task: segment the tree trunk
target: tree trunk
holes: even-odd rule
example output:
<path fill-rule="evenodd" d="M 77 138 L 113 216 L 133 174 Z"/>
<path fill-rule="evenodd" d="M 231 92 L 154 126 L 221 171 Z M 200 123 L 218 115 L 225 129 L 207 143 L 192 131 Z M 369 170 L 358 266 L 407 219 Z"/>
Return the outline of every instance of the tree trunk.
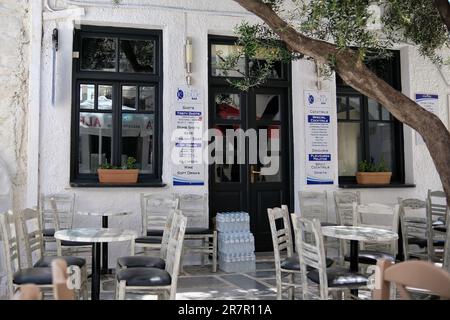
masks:
<path fill-rule="evenodd" d="M 447 27 L 448 31 L 450 31 L 450 5 L 448 1 L 449 0 L 434 0 L 435 7 L 436 7 L 439 12 L 440 15 L 442 20 Z"/>
<path fill-rule="evenodd" d="M 323 64 L 327 63 L 329 57 L 334 56 L 336 63 L 336 71 L 346 83 L 358 91 L 382 104 L 394 117 L 416 130 L 423 138 L 433 160 L 440 177 L 447 199 L 447 204 L 450 205 L 450 133 L 440 119 L 435 115 L 427 111 L 409 98 L 395 89 L 368 69 L 352 50 L 338 50 L 336 46 L 327 42 L 310 38 L 296 31 L 274 12 L 270 6 L 259 0 L 233 0 L 246 9 L 259 17 L 294 51 L 308 56 Z"/>

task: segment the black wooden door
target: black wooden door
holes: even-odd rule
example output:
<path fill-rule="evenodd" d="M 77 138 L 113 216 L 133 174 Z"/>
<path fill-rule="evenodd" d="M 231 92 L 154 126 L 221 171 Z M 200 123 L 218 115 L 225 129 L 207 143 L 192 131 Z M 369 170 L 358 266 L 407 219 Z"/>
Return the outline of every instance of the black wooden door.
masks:
<path fill-rule="evenodd" d="M 229 165 L 223 155 L 224 164 L 211 164 L 209 172 L 209 203 L 211 215 L 215 216 L 218 212 L 239 211 L 249 212 L 251 219 L 251 230 L 255 237 L 256 251 L 269 251 L 273 250 L 267 213 L 267 208 L 278 207 L 285 204 L 291 207 L 292 164 L 291 159 L 291 111 L 289 106 L 288 89 L 284 88 L 266 88 L 253 89 L 248 92 L 240 92 L 229 87 L 210 87 L 209 122 L 211 128 L 218 129 L 224 136 L 224 148 L 226 148 L 226 129 L 242 129 L 247 135 L 245 148 L 238 150 L 236 138 L 234 157 L 228 157 L 234 163 Z M 245 152 L 245 163 L 237 163 L 241 154 Z"/>

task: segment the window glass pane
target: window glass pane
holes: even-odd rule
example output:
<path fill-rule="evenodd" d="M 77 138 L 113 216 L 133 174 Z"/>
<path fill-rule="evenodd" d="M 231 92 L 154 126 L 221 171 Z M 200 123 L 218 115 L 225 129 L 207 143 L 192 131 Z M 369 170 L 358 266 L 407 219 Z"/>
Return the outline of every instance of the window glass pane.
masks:
<path fill-rule="evenodd" d="M 382 106 L 381 105 L 382 116 L 382 120 L 391 120 L 391 115 L 389 111 Z"/>
<path fill-rule="evenodd" d="M 80 113 L 79 158 L 79 173 L 96 173 L 99 166 L 103 163 L 111 163 L 112 141 L 112 115 L 103 113 Z"/>
<path fill-rule="evenodd" d="M 379 107 L 379 106 L 378 102 L 370 98 L 368 98 L 368 106 L 369 116 L 369 120 L 380 120 Z"/>
<path fill-rule="evenodd" d="M 218 94 L 215 96 L 216 110 L 216 114 L 217 118 L 229 120 L 240 120 L 240 94 Z"/>
<path fill-rule="evenodd" d="M 122 86 L 122 110 L 127 111 L 136 111 L 137 91 L 135 86 Z"/>
<path fill-rule="evenodd" d="M 227 158 L 226 149 L 227 151 L 226 138 L 227 130 L 232 130 L 233 132 L 241 127 L 238 125 L 218 125 L 214 128 L 219 130 L 222 134 L 223 140 L 222 150 L 219 150 L 220 146 L 216 146 L 216 149 L 212 153 L 213 156 L 222 159 L 222 164 L 217 161 L 214 165 L 214 180 L 216 183 L 229 182 L 237 182 L 241 181 L 240 177 L 241 173 L 240 171 L 241 167 L 238 163 L 238 155 L 236 151 L 238 144 L 238 140 L 236 137 L 234 140 L 234 148 L 230 148 L 235 152 L 228 160 Z"/>
<path fill-rule="evenodd" d="M 120 72 L 152 73 L 155 73 L 155 41 L 149 40 L 120 40 L 120 66 L 119 68 Z"/>
<path fill-rule="evenodd" d="M 81 68 L 81 70 L 86 71 L 105 71 L 112 72 L 116 71 L 116 40 L 112 38 L 83 38 L 82 41 Z"/>
<path fill-rule="evenodd" d="M 250 76 L 257 76 L 259 71 L 266 66 L 267 62 L 264 60 L 253 59 L 249 61 L 249 70 Z M 283 77 L 282 70 L 282 62 L 278 61 L 275 61 L 273 65 L 268 76 L 268 78 L 275 79 L 279 79 Z"/>
<path fill-rule="evenodd" d="M 245 75 L 245 59 L 243 56 L 239 58 L 237 63 L 233 70 L 227 70 L 221 69 L 221 64 L 227 57 L 232 56 L 237 57 L 241 49 L 240 47 L 233 45 L 229 45 L 215 44 L 211 46 L 211 68 L 212 76 L 244 77 Z"/>
<path fill-rule="evenodd" d="M 349 116 L 351 120 L 360 120 L 361 118 L 361 101 L 359 97 L 350 97 L 349 100 Z"/>
<path fill-rule="evenodd" d="M 132 157 L 136 159 L 137 168 L 140 169 L 140 173 L 147 174 L 153 173 L 154 139 L 154 114 L 122 114 L 122 148 L 121 165 L 126 166 L 129 157 Z"/>
<path fill-rule="evenodd" d="M 156 97 L 155 92 L 155 87 L 139 87 L 139 110 L 142 111 L 155 111 L 155 101 Z"/>
<path fill-rule="evenodd" d="M 112 110 L 112 93 L 113 87 L 110 85 L 99 85 L 98 88 L 98 109 L 101 110 Z"/>
<path fill-rule="evenodd" d="M 256 94 L 256 120 L 269 120 L 280 121 L 280 95 L 272 95 Z"/>
<path fill-rule="evenodd" d="M 357 171 L 359 161 L 362 159 L 362 154 L 361 145 L 362 143 L 360 133 L 360 123 L 352 123 L 338 122 L 338 147 L 339 169 L 339 176 L 354 176 Z"/>
<path fill-rule="evenodd" d="M 258 135 L 260 138 L 261 130 L 265 130 L 267 135 L 267 142 L 258 141 L 258 155 L 263 154 L 264 156 L 269 157 L 273 160 L 265 164 L 261 163 L 261 159 L 258 157 L 258 164 L 254 166 L 256 172 L 261 172 L 261 168 L 265 168 L 269 173 L 265 174 L 259 173 L 254 173 L 253 176 L 255 182 L 263 183 L 264 182 L 281 182 L 281 160 L 280 151 L 281 147 L 280 134 L 281 127 L 277 125 L 272 125 L 268 126 L 258 126 Z M 255 150 L 251 152 L 255 152 Z"/>
<path fill-rule="evenodd" d="M 80 109 L 88 109 L 93 110 L 95 107 L 95 85 L 91 84 L 81 84 L 80 87 Z"/>
<path fill-rule="evenodd" d="M 345 120 L 347 119 L 347 110 L 346 97 L 340 96 L 338 96 L 337 99 L 337 109 L 338 119 Z"/>
<path fill-rule="evenodd" d="M 222 94 L 217 94 L 215 99 L 216 101 L 216 114 L 217 118 L 228 120 L 239 120 L 241 117 L 241 104 L 240 95 L 235 93 L 220 93 Z"/>
<path fill-rule="evenodd" d="M 370 155 L 370 160 L 378 164 L 382 159 L 388 168 L 388 169 L 392 171 L 393 164 L 392 147 L 393 143 L 392 130 L 392 125 L 389 123 L 370 122 L 369 125 L 369 133 Z"/>

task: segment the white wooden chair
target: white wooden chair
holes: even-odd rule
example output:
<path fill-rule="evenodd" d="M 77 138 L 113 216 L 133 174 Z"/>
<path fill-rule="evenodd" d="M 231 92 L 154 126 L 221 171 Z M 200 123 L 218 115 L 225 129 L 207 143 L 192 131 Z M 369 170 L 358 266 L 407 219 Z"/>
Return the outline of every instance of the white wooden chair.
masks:
<path fill-rule="evenodd" d="M 391 288 L 391 283 L 395 283 L 395 287 L 398 291 L 402 300 L 409 300 L 412 298 L 407 288 L 413 288 L 414 291 L 428 292 L 431 294 L 439 296 L 445 299 L 450 299 L 450 273 L 436 266 L 429 262 L 421 261 L 407 261 L 396 264 L 386 260 L 380 260 L 377 264 L 375 284 L 376 286 L 373 295 L 374 300 L 389 300 L 392 295 L 390 294 Z"/>
<path fill-rule="evenodd" d="M 402 234 L 402 242 L 404 258 L 406 260 L 414 259 L 429 260 L 431 256 L 432 245 L 430 245 L 431 237 L 428 236 L 429 232 L 428 221 L 426 215 L 426 202 L 422 200 L 410 198 L 411 199 L 404 199 L 398 198 L 400 207 L 399 210 L 400 223 Z"/>
<path fill-rule="evenodd" d="M 361 197 L 359 191 L 334 191 L 333 194 L 335 205 L 336 217 L 337 225 L 350 226 L 356 225 L 355 224 L 353 212 L 353 203 L 361 204 Z M 339 242 L 339 256 L 341 265 L 345 264 L 344 263 L 344 258 L 348 253 L 348 241 L 341 239 Z"/>
<path fill-rule="evenodd" d="M 179 199 L 179 208 L 188 220 L 188 225 L 185 234 L 185 240 L 188 241 L 184 246 L 183 258 L 190 252 L 195 253 L 199 253 L 203 255 L 202 264 L 208 263 L 208 257 L 211 256 L 212 260 L 212 271 L 217 272 L 217 231 L 209 229 L 208 199 L 207 194 L 197 195 L 199 194 L 176 194 L 176 198 Z M 201 241 L 200 246 L 194 243 L 198 242 Z"/>
<path fill-rule="evenodd" d="M 292 235 L 290 218 L 288 208 L 285 204 L 280 208 L 267 209 L 268 213 L 268 217 L 270 225 L 274 252 L 276 275 L 277 297 L 278 301 L 282 299 L 282 293 L 285 289 L 289 291 L 289 299 L 294 299 L 295 288 L 301 287 L 301 284 L 295 284 L 295 274 L 300 274 L 300 267 L 298 257 L 298 255 L 294 253 L 294 248 Z M 284 281 L 282 280 L 288 276 L 288 281 Z"/>
<path fill-rule="evenodd" d="M 177 210 L 179 205 L 179 199 L 173 194 L 166 193 L 162 194 L 140 194 L 142 225 L 142 236 L 136 239 L 134 243 L 134 250 L 135 254 L 143 253 L 146 254 L 150 251 L 159 250 L 161 249 L 161 244 L 164 231 L 169 213 L 173 212 L 173 210 Z M 137 252 L 141 250 L 143 252 Z"/>
<path fill-rule="evenodd" d="M 117 272 L 116 299 L 121 300 L 125 300 L 127 291 L 141 292 L 146 293 L 150 292 L 156 294 L 160 297 L 168 298 L 173 301 L 176 297 L 177 285 L 180 263 L 185 231 L 187 222 L 187 218 L 181 215 L 175 215 L 174 220 L 174 226 L 170 235 L 167 250 L 167 257 L 165 270 L 154 268 L 128 268 Z"/>
<path fill-rule="evenodd" d="M 25 254 L 27 261 L 27 265 L 36 268 L 49 268 L 55 259 L 62 259 L 70 266 L 77 266 L 80 270 L 80 279 L 76 282 L 80 283 L 80 287 L 77 291 L 77 296 L 82 296 L 84 300 L 88 300 L 88 292 L 87 269 L 86 260 L 82 258 L 71 256 L 44 256 L 42 228 L 41 229 L 39 214 L 37 210 L 29 209 L 25 209 L 19 213 L 19 220 L 25 248 Z"/>
<path fill-rule="evenodd" d="M 34 284 L 44 291 L 48 292 L 52 287 L 52 281 L 51 268 L 34 268 L 29 264 L 25 268 L 21 268 L 21 254 L 16 224 L 16 218 L 10 210 L 8 213 L 0 213 L 0 234 L 2 242 L 3 255 L 7 281 L 7 290 L 9 299 L 13 298 L 17 290 L 23 286 L 29 284 Z"/>
<path fill-rule="evenodd" d="M 358 205 L 357 203 L 353 203 L 353 209 L 354 219 L 356 226 L 365 227 L 369 227 L 380 228 L 398 233 L 399 213 L 399 204 L 393 207 L 381 204 Z M 384 259 L 395 262 L 397 251 L 397 240 L 384 243 L 376 243 L 360 242 L 359 256 L 358 260 L 360 264 L 371 265 L 376 265 L 378 259 Z M 350 257 L 346 256 L 345 260 L 349 261 Z"/>
<path fill-rule="evenodd" d="M 165 269 L 165 266 L 167 258 L 167 248 L 170 236 L 174 228 L 176 219 L 176 215 L 180 215 L 182 214 L 180 210 L 172 210 L 169 214 L 166 220 L 166 223 L 161 243 L 160 253 L 159 257 L 153 256 L 134 255 L 125 257 L 118 258 L 117 263 L 116 272 L 123 269 L 130 268 L 135 268 L 152 267 L 161 269 Z"/>
<path fill-rule="evenodd" d="M 442 191 L 436 191 L 428 190 L 426 202 L 427 208 L 427 215 L 429 231 L 429 235 L 431 239 L 429 243 L 433 244 L 432 245 L 432 249 L 428 251 L 430 252 L 432 261 L 437 261 L 442 258 L 443 253 L 442 250 L 445 244 L 445 231 L 444 231 L 448 224 L 447 217 L 449 210 L 446 203 L 446 194 Z"/>
<path fill-rule="evenodd" d="M 322 192 L 308 191 L 299 191 L 298 195 L 299 197 L 300 211 L 300 215 L 305 218 L 312 219 L 318 219 L 322 226 L 329 226 L 336 225 L 338 224 L 329 221 L 328 216 L 328 198 L 326 190 Z"/>
<path fill-rule="evenodd" d="M 346 292 L 350 289 L 358 289 L 366 287 L 368 278 L 363 275 L 356 273 L 352 273 L 346 268 L 339 266 L 326 267 L 326 259 L 323 238 L 320 221 L 316 219 L 311 220 L 303 217 L 292 214 L 292 218 L 294 229 L 296 244 L 301 272 L 301 279 L 303 300 L 308 300 L 314 298 L 318 298 L 322 300 L 326 300 L 330 298 L 330 294 L 335 298 L 339 298 L 339 293 Z M 319 293 L 310 288 L 309 281 L 319 285 Z"/>
<path fill-rule="evenodd" d="M 54 238 L 55 228 L 55 202 L 57 207 L 59 207 L 61 217 L 60 220 L 60 228 L 68 227 L 71 228 L 72 224 L 76 197 L 75 194 L 51 194 L 47 195 L 41 194 L 39 203 L 40 207 L 41 225 L 43 230 L 45 255 L 56 255 L 56 247 L 53 253 L 49 252 L 50 251 L 47 244 L 52 243 L 56 243 L 56 239 Z"/>

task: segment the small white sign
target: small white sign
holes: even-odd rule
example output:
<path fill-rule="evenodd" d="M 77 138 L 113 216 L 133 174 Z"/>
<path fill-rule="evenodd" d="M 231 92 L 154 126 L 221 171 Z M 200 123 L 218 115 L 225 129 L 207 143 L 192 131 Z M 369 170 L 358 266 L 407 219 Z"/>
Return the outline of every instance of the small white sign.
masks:
<path fill-rule="evenodd" d="M 415 96 L 415 100 L 417 104 L 418 104 L 426 110 L 438 116 L 439 116 L 439 96 L 436 94 L 416 94 Z M 417 131 L 416 134 L 416 145 L 424 144 L 423 138 L 421 136 Z"/>

